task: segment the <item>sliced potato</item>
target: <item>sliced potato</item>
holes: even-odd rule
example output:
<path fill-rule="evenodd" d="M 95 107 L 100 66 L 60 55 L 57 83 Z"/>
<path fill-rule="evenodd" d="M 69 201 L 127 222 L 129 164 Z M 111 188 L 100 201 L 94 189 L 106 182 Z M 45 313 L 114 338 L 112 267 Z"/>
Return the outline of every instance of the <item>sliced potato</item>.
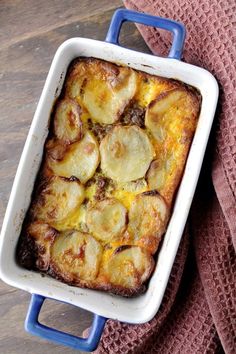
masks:
<path fill-rule="evenodd" d="M 155 101 L 151 102 L 146 112 L 145 123 L 155 138 L 156 161 L 153 161 L 148 172 L 147 177 L 149 188 L 153 189 L 157 189 L 159 193 L 163 196 L 168 205 L 171 205 L 174 195 L 181 178 L 188 152 L 196 127 L 200 103 L 199 97 L 193 94 L 190 90 L 183 88 L 178 88 L 169 91 L 159 96 Z"/>
<path fill-rule="evenodd" d="M 144 177 L 145 174 L 154 156 L 154 149 L 146 133 L 140 128 L 136 126 L 117 126 L 109 133 L 105 137 L 101 142 L 100 146 L 101 160 L 101 167 L 104 173 L 109 177 L 118 182 L 127 182 Z"/>
<path fill-rule="evenodd" d="M 84 89 L 87 83 L 87 81 L 92 79 L 92 77 L 96 75 L 99 70 L 99 65 L 100 65 L 96 59 L 89 58 L 85 58 L 81 60 L 80 59 L 76 60 L 69 69 L 69 73 L 66 82 L 66 86 L 65 95 L 79 103 L 84 109 L 83 101 Z"/>
<path fill-rule="evenodd" d="M 83 186 L 77 181 L 56 176 L 52 177 L 42 190 L 37 199 L 35 205 L 33 205 L 33 214 L 35 219 L 40 220 L 46 223 L 52 224 L 63 221 L 73 213 L 82 203 L 84 199 L 85 195 Z"/>
<path fill-rule="evenodd" d="M 124 245 L 117 248 L 113 252 L 110 257 L 106 257 L 106 254 L 104 254 L 103 261 L 100 272 L 99 277 L 106 282 L 119 287 L 132 289 L 134 291 L 142 285 L 149 277 L 152 271 L 154 266 L 154 262 L 152 256 L 144 249 L 140 247 L 134 246 Z"/>
<path fill-rule="evenodd" d="M 90 114 L 93 120 L 102 124 L 111 124 L 118 120 L 127 105 L 133 97 L 136 91 L 137 83 L 136 73 L 132 69 L 116 66 L 110 63 L 106 63 L 93 59 L 77 63 L 74 69 L 71 73 L 69 77 L 66 91 L 69 97 L 73 98 L 82 103 Z"/>
<path fill-rule="evenodd" d="M 102 255 L 102 246 L 89 234 L 76 231 L 68 231 L 61 234 L 56 238 L 51 251 L 51 266 L 54 272 L 67 281 L 72 283 L 89 282 L 93 281 L 97 275 Z"/>
<path fill-rule="evenodd" d="M 165 231 L 168 220 L 169 215 L 169 211 L 165 202 L 161 196 L 155 191 L 148 191 L 150 192 L 145 192 L 136 196 L 131 205 L 129 213 L 129 231 L 133 237 L 135 244 L 143 247 L 153 254 L 156 252 L 157 248 L 162 236 Z"/>
<path fill-rule="evenodd" d="M 86 183 L 94 174 L 97 167 L 100 161 L 100 158 L 98 144 L 95 138 L 91 133 L 87 131 L 81 141 L 71 144 L 60 161 L 56 161 L 55 159 L 51 157 L 53 155 L 48 156 L 47 162 L 48 166 L 54 174 L 65 177 L 70 177 L 74 176 L 79 179 L 82 183 Z"/>
<path fill-rule="evenodd" d="M 117 187 L 117 188 L 112 191 L 112 195 L 115 199 L 119 200 L 129 211 L 132 202 L 136 195 L 140 193 L 145 192 L 148 188 L 146 180 L 143 178 L 137 180 L 123 183 L 120 183 Z"/>
<path fill-rule="evenodd" d="M 161 164 L 158 160 L 154 160 L 151 164 L 149 169 L 147 173 L 147 177 L 148 187 L 152 190 L 156 189 L 159 191 L 162 189 L 165 184 L 167 176 L 166 177 L 166 172 L 165 165 Z"/>
<path fill-rule="evenodd" d="M 70 99 L 66 98 L 59 102 L 56 108 L 54 119 L 54 131 L 57 138 L 66 142 L 67 143 L 72 143 L 81 139 L 82 135 L 82 123 L 80 119 L 80 108 L 77 103 Z"/>
<path fill-rule="evenodd" d="M 174 197 L 176 192 L 183 173 L 184 165 L 187 156 L 188 150 L 188 146 L 184 145 L 178 145 L 175 150 L 168 142 L 165 146 L 166 146 L 165 154 L 158 156 L 158 159 L 153 161 L 147 173 L 147 177 L 148 187 L 151 189 L 156 189 L 164 199 L 168 206 L 171 207 L 172 201 Z"/>
<path fill-rule="evenodd" d="M 126 208 L 118 201 L 114 199 L 105 199 L 98 202 L 90 208 L 87 213 L 87 224 L 91 233 L 97 238 L 102 241 L 106 242 L 110 242 L 114 240 L 121 235 L 125 228 L 126 223 L 127 213 Z"/>
<path fill-rule="evenodd" d="M 147 190 L 147 183 L 145 179 L 146 178 L 141 178 L 143 179 L 134 180 L 136 181 L 131 181 L 120 184 L 120 186 L 122 189 L 122 190 L 136 194 L 140 193 Z"/>
<path fill-rule="evenodd" d="M 50 252 L 51 246 L 54 240 L 57 235 L 58 234 L 56 230 L 51 227 L 47 224 L 37 222 L 33 222 L 28 226 L 27 231 L 28 236 L 35 240 L 35 247 L 37 255 L 36 263 L 36 267 L 41 270 L 47 270 L 49 266 L 50 262 Z"/>
<path fill-rule="evenodd" d="M 191 91 L 183 88 L 176 88 L 158 96 L 158 98 L 150 103 L 146 111 L 145 118 L 145 124 L 149 129 L 158 142 L 163 142 L 168 136 L 168 134 L 175 135 L 176 139 L 179 140 L 183 139 L 186 134 L 190 130 L 195 130 L 196 126 L 196 119 L 198 115 L 199 107 L 199 103 L 195 95 L 193 95 Z"/>
<path fill-rule="evenodd" d="M 104 124 L 111 124 L 118 120 L 120 116 L 123 112 L 125 108 L 134 95 L 136 90 L 136 76 L 134 71 L 128 71 L 124 68 L 119 68 L 119 75 L 110 75 L 104 79 L 99 78 L 95 78 L 92 80 L 88 80 L 85 89 L 84 94 L 83 101 L 92 118 L 97 122 Z"/>

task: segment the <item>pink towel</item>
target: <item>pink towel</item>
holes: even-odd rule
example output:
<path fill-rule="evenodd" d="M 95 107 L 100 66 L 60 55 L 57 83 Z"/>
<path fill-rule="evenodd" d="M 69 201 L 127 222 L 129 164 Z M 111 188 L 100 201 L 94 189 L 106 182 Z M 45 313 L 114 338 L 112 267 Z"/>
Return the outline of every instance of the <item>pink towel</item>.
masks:
<path fill-rule="evenodd" d="M 149 353 L 172 354 L 179 353 L 184 354 L 223 353 L 236 354 L 236 258 L 235 254 L 236 244 L 236 55 L 236 0 L 128 0 L 124 2 L 128 8 L 180 21 L 186 26 L 187 36 L 183 57 L 184 61 L 208 69 L 217 79 L 220 86 L 220 96 L 218 108 L 201 176 L 189 218 L 186 234 L 182 241 L 161 308 L 153 320 L 143 325 L 130 325 L 109 320 L 96 353 L 145 354 Z M 171 37 L 165 33 L 149 27 L 138 26 L 149 47 L 155 54 L 166 55 L 170 47 Z"/>

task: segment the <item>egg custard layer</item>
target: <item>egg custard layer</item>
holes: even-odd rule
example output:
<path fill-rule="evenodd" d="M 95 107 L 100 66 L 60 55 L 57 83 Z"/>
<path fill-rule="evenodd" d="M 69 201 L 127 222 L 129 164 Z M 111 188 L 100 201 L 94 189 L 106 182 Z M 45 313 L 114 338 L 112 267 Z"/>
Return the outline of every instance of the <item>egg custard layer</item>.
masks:
<path fill-rule="evenodd" d="M 174 80 L 166 79 L 104 61 L 92 58 L 76 58 L 69 67 L 61 95 L 56 101 L 52 114 L 49 134 L 44 147 L 44 156 L 35 185 L 31 203 L 24 222 L 17 249 L 17 260 L 24 267 L 44 272 L 66 283 L 76 286 L 102 290 L 125 296 L 134 296 L 145 291 L 146 284 L 154 268 L 154 257 L 167 226 L 174 198 L 180 182 L 191 143 L 197 124 L 201 103 L 201 96 L 194 88 Z"/>

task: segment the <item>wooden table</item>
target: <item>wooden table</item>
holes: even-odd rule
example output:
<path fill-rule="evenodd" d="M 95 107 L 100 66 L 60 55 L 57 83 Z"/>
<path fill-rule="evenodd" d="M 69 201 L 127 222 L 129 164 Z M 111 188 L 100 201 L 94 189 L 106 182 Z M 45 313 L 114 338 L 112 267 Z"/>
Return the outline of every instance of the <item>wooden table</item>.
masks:
<path fill-rule="evenodd" d="M 36 106 L 44 84 L 52 59 L 57 48 L 62 42 L 69 38 L 78 36 L 103 40 L 107 31 L 111 17 L 115 9 L 122 6 L 122 0 L 103 0 L 97 1 L 79 0 L 2 0 L 0 6 L 0 130 L 0 225 L 2 222 L 17 166 Z M 28 293 L 13 288 L 0 281 L 0 354 L 30 354 L 61 353 L 66 354 L 79 352 L 62 346 L 55 345 L 28 334 L 24 330 L 24 321 L 30 298 Z M 53 301 L 46 301 L 40 319 L 45 324 L 76 335 L 81 335 L 82 331 L 90 325 L 92 315 L 85 311 Z M 142 51 L 149 52 L 134 24 L 124 24 L 121 35 L 120 41 L 122 45 Z"/>

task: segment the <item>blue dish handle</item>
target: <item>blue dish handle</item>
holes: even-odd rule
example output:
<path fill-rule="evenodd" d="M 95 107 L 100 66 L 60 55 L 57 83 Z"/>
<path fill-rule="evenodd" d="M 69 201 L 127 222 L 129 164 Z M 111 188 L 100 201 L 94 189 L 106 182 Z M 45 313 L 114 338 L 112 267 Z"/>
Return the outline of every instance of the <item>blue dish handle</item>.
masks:
<path fill-rule="evenodd" d="M 172 32 L 173 36 L 173 41 L 168 57 L 171 58 L 180 60 L 181 58 L 185 37 L 185 28 L 183 24 L 172 20 L 138 12 L 124 9 L 117 9 L 112 18 L 105 41 L 118 45 L 120 44 L 118 40 L 121 26 L 124 21 L 129 21 L 146 25 L 163 29 Z"/>
<path fill-rule="evenodd" d="M 105 323 L 107 319 L 101 316 L 94 314 L 94 317 L 91 329 L 88 337 L 86 338 L 77 337 L 46 326 L 38 322 L 38 317 L 45 298 L 40 295 L 32 294 L 32 296 L 27 315 L 25 322 L 25 327 L 26 331 L 32 334 L 66 346 L 83 351 L 87 351 L 89 352 L 93 351 L 97 348 Z"/>

